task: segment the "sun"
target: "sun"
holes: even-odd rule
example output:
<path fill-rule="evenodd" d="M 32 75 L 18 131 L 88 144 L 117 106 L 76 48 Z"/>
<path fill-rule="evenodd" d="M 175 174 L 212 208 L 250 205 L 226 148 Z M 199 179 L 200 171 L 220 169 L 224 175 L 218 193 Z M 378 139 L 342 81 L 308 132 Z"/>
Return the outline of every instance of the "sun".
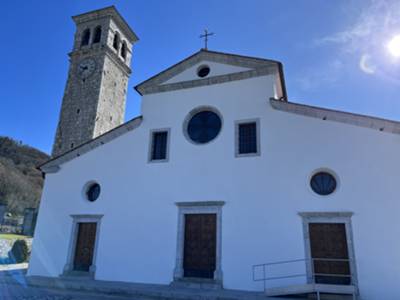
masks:
<path fill-rule="evenodd" d="M 387 45 L 387 48 L 391 55 L 395 57 L 400 57 L 400 35 L 396 35 L 391 39 Z"/>

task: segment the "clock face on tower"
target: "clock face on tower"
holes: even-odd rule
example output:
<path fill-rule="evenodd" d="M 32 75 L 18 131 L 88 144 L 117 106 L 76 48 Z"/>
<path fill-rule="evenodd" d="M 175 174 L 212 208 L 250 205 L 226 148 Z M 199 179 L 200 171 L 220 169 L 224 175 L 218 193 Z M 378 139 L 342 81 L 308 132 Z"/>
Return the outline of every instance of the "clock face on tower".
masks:
<path fill-rule="evenodd" d="M 78 65 L 78 75 L 83 79 L 85 79 L 89 77 L 94 72 L 96 68 L 96 64 L 94 60 L 90 58 L 86 58 L 88 59 L 83 59 Z"/>

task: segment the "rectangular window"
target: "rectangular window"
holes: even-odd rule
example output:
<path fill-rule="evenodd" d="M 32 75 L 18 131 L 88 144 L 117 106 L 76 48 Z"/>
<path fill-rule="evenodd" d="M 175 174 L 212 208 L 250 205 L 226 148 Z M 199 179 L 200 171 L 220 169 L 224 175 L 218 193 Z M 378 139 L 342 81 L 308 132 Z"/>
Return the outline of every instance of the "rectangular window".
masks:
<path fill-rule="evenodd" d="M 151 147 L 150 160 L 152 161 L 167 160 L 167 156 L 168 136 L 168 131 L 154 131 L 156 132 L 152 132 L 152 140 Z"/>
<path fill-rule="evenodd" d="M 258 120 L 252 120 L 250 121 L 237 122 L 236 127 L 236 136 L 237 140 L 236 145 L 236 156 L 253 156 L 259 154 L 259 135 Z"/>

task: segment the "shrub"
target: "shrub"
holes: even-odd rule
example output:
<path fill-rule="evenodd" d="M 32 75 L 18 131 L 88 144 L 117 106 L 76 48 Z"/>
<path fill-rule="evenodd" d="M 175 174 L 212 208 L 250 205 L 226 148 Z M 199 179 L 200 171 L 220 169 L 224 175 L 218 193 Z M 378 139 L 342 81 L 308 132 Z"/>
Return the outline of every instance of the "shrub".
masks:
<path fill-rule="evenodd" d="M 16 240 L 13 245 L 11 250 L 10 251 L 10 256 L 11 260 L 15 261 L 15 263 L 22 263 L 28 261 L 29 255 L 29 249 L 26 241 L 21 239 L 20 240 Z"/>

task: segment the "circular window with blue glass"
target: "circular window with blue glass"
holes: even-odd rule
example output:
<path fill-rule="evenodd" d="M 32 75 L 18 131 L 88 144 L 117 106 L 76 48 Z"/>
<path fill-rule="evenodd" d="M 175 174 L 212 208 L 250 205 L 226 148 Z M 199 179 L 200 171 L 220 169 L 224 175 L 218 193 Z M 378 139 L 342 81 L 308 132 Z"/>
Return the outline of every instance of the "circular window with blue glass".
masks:
<path fill-rule="evenodd" d="M 91 202 L 92 202 L 96 201 L 99 197 L 100 196 L 101 188 L 99 184 L 97 183 L 93 183 L 89 185 L 86 190 L 86 199 Z"/>
<path fill-rule="evenodd" d="M 325 171 L 321 171 L 316 173 L 311 177 L 310 184 L 311 188 L 315 193 L 319 195 L 326 196 L 331 194 L 336 190 L 337 186 L 337 181 L 335 177 L 330 173 Z"/>
<path fill-rule="evenodd" d="M 200 111 L 196 110 L 196 112 L 190 114 L 189 120 L 187 121 L 185 133 L 190 140 L 196 144 L 204 144 L 210 142 L 216 138 L 220 132 L 222 127 L 222 122 L 221 118 L 217 112 L 213 110 L 209 109 L 205 109 Z"/>
<path fill-rule="evenodd" d="M 203 78 L 207 76 L 208 74 L 209 76 L 210 71 L 210 67 L 207 65 L 202 65 L 198 68 L 197 73 L 197 75 L 201 78 Z"/>

